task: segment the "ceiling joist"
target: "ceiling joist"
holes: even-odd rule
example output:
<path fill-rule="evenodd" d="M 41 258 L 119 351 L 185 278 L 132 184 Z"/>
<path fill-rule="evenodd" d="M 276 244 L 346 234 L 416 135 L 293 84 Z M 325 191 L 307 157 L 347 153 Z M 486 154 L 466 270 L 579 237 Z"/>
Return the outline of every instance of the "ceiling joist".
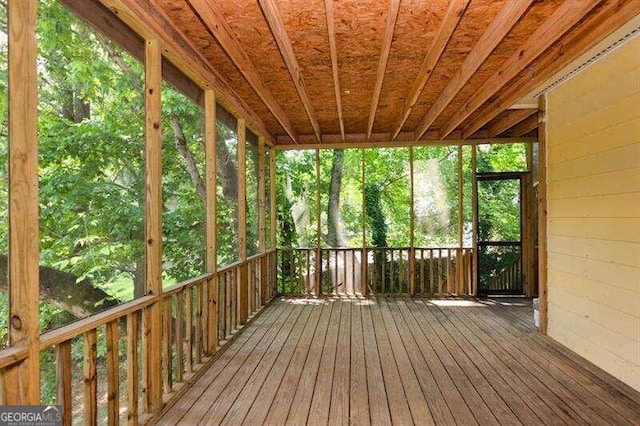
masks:
<path fill-rule="evenodd" d="M 337 56 L 337 51 L 335 29 L 335 21 L 333 0 L 325 0 L 325 12 L 330 50 L 330 54 L 332 67 L 332 74 L 335 97 L 340 130 L 343 140 L 345 139 L 344 123 L 342 111 L 341 93 L 339 80 Z"/>
<path fill-rule="evenodd" d="M 218 13 L 210 2 L 206 0 L 187 0 L 194 11 L 207 27 L 210 32 L 263 102 L 267 107 L 289 136 L 295 141 L 297 140 L 297 135 L 289 119 L 271 91 L 266 86 L 260 77 L 259 73 L 243 48 L 232 33 L 225 21 Z"/>
<path fill-rule="evenodd" d="M 508 87 L 496 99 L 477 111 L 472 120 L 467 123 L 462 132 L 463 137 L 468 137 L 483 127 L 507 108 L 528 94 L 534 89 L 571 63 L 596 43 L 610 34 L 628 21 L 632 17 L 640 14 L 640 1 L 610 1 L 602 5 L 596 18 L 591 25 L 583 25 L 578 31 L 573 31 L 560 43 L 556 43 L 540 60 L 535 62 L 535 67 L 525 74 L 520 75 L 508 83 Z"/>
<path fill-rule="evenodd" d="M 307 91 L 301 69 L 295 55 L 289 36 L 286 30 L 282 19 L 274 0 L 259 0 L 260 6 L 284 61 L 286 65 L 308 117 L 315 134 L 320 142 L 320 129 L 316 114 Z"/>
<path fill-rule="evenodd" d="M 428 80 L 436 66 L 446 46 L 454 32 L 468 5 L 470 0 L 450 0 L 448 7 L 442 22 L 425 58 L 422 63 L 419 73 L 414 82 L 404 104 L 403 110 L 392 132 L 394 140 L 401 131 L 406 121 L 417 102 L 425 87 Z"/>
<path fill-rule="evenodd" d="M 371 136 L 382 87 L 386 71 L 388 58 L 390 51 L 400 6 L 400 0 L 390 0 L 389 8 L 380 56 L 372 100 L 368 122 L 367 135 L 368 139 Z"/>
<path fill-rule="evenodd" d="M 462 123 L 527 66 L 561 37 L 602 0 L 586 0 L 577 2 L 572 0 L 566 0 L 529 38 L 502 66 L 488 81 L 484 83 L 478 91 L 474 93 L 468 101 L 458 110 L 441 130 L 441 138 L 445 137 Z"/>
<path fill-rule="evenodd" d="M 181 65 L 180 70 L 204 89 L 212 89 L 218 94 L 217 99 L 227 108 L 240 116 L 244 116 L 251 122 L 254 130 L 272 141 L 273 137 L 260 118 L 231 87 L 229 83 L 216 71 L 195 47 L 185 34 L 173 25 L 168 17 L 159 9 L 149 2 L 140 2 L 133 0 L 98 0 L 107 8 L 142 37 L 149 39 L 157 38 L 162 41 L 163 46 L 162 53 L 171 63 Z M 64 2 L 76 13 L 90 21 L 100 21 L 100 16 L 92 13 L 89 5 L 91 0 L 73 1 Z M 106 26 L 109 26 L 109 19 L 105 18 Z M 84 8 L 84 13 L 78 10 Z"/>
<path fill-rule="evenodd" d="M 529 8 L 533 0 L 508 1 L 486 30 L 449 83 L 431 107 L 416 130 L 416 139 L 420 139 L 469 80 L 495 48 L 511 30 Z"/>
<path fill-rule="evenodd" d="M 519 109 L 517 110 L 508 110 L 504 116 L 494 122 L 488 129 L 489 137 L 496 137 L 503 133 L 532 115 L 537 114 L 537 109 Z"/>
<path fill-rule="evenodd" d="M 527 118 L 519 123 L 511 129 L 511 137 L 521 137 L 527 134 L 539 126 L 539 118 L 537 113 L 531 115 Z"/>

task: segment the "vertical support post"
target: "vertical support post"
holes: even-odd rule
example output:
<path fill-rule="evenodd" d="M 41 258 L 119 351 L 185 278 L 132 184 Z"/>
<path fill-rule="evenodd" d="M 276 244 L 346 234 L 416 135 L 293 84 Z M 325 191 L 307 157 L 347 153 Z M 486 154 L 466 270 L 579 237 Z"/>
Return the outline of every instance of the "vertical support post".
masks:
<path fill-rule="evenodd" d="M 205 101 L 204 105 L 205 119 L 205 169 L 206 201 L 205 209 L 206 219 L 206 272 L 213 274 L 208 283 L 208 310 L 207 339 L 208 343 L 207 352 L 212 355 L 216 350 L 218 342 L 218 309 L 217 304 L 218 300 L 217 263 L 217 170 L 216 162 L 217 150 L 216 115 L 216 106 L 215 91 L 205 89 Z"/>
<path fill-rule="evenodd" d="M 457 170 L 458 212 L 458 248 L 456 252 L 456 293 L 460 295 L 464 294 L 464 264 L 463 260 L 464 232 L 464 219 L 463 215 L 464 203 L 463 178 L 463 152 L 462 143 L 458 143 L 457 150 Z"/>
<path fill-rule="evenodd" d="M 322 267 L 321 248 L 321 203 L 320 180 L 320 156 L 319 151 L 317 148 L 315 151 L 316 183 L 316 206 L 317 228 L 316 251 L 316 270 L 315 295 L 320 296 L 322 287 L 321 284 L 321 271 Z"/>
<path fill-rule="evenodd" d="M 266 179 L 265 154 L 265 141 L 264 137 L 260 136 L 258 142 L 258 227 L 259 231 L 258 238 L 258 245 L 259 253 L 263 254 L 262 258 L 260 259 L 259 276 L 260 289 L 259 296 L 259 306 L 262 306 L 266 300 L 267 261 L 265 254 L 266 250 L 266 192 L 265 183 Z"/>
<path fill-rule="evenodd" d="M 368 255 L 367 250 L 366 225 L 365 180 L 365 149 L 361 148 L 361 173 L 362 195 L 362 225 L 362 245 L 363 243 L 362 255 L 361 290 L 364 297 L 368 295 Z"/>
<path fill-rule="evenodd" d="M 541 334 L 547 334 L 548 315 L 547 268 L 547 146 L 546 123 L 546 114 L 547 100 L 545 95 L 541 95 L 539 99 L 539 125 L 538 129 L 539 149 L 539 164 L 538 217 L 538 279 L 539 287 L 538 292 L 540 312 L 540 325 L 539 330 Z"/>
<path fill-rule="evenodd" d="M 477 170 L 477 145 L 471 145 L 472 150 L 471 155 L 472 194 L 472 233 L 473 237 L 472 250 L 472 270 L 471 295 L 476 296 L 478 292 L 478 226 L 477 222 L 478 206 L 476 174 Z"/>
<path fill-rule="evenodd" d="M 9 345 L 14 346 L 21 345 L 29 348 L 28 357 L 23 361 L 5 371 L 6 404 L 40 404 L 39 327 L 39 258 L 37 116 L 37 71 L 36 64 L 37 48 L 36 41 L 37 1 L 12 1 L 8 4 L 9 98 L 9 251 L 8 270 L 9 294 Z"/>
<path fill-rule="evenodd" d="M 271 224 L 270 228 L 271 236 L 271 247 L 277 248 L 277 219 L 276 196 L 276 150 L 272 148 L 269 157 L 270 189 L 270 216 Z M 269 290 L 268 294 L 269 298 L 273 296 L 276 290 L 277 282 L 277 253 L 275 252 L 270 255 L 270 262 Z"/>
<path fill-rule="evenodd" d="M 415 295 L 415 240 L 414 236 L 415 222 L 415 213 L 414 190 L 414 148 L 412 145 L 409 149 L 409 158 L 410 180 L 410 215 L 409 258 L 409 289 L 411 297 Z M 402 256 L 401 251 L 399 256 Z"/>
<path fill-rule="evenodd" d="M 145 309 L 143 321 L 143 345 L 145 365 L 145 397 L 147 410 L 152 413 L 158 412 L 162 407 L 162 367 L 161 362 L 162 332 L 162 145 L 161 104 L 162 58 L 159 40 L 147 40 L 145 44 L 145 159 L 146 193 L 145 231 L 146 251 L 146 285 L 145 294 L 156 296 L 156 302 Z"/>
<path fill-rule="evenodd" d="M 238 312 L 240 324 L 245 324 L 248 317 L 248 268 L 246 262 L 247 258 L 246 241 L 246 219 L 247 215 L 246 196 L 246 119 L 240 118 L 237 123 L 237 130 L 238 192 L 238 243 L 239 261 L 243 263 L 239 266 L 238 283 Z"/>

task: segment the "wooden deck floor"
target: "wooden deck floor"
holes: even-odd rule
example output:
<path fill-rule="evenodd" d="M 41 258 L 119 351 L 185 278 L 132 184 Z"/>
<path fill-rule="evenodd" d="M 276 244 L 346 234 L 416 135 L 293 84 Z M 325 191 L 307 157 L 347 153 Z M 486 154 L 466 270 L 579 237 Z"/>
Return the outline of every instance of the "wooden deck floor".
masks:
<path fill-rule="evenodd" d="M 248 326 L 193 386 L 162 414 L 159 424 L 345 424 L 349 422 L 368 424 L 560 424 L 638 424 L 640 420 L 640 394 L 550 339 L 538 335 L 533 327 L 531 305 L 525 300 L 507 302 L 431 301 L 420 299 L 332 299 L 325 300 L 286 299 L 276 301 Z"/>

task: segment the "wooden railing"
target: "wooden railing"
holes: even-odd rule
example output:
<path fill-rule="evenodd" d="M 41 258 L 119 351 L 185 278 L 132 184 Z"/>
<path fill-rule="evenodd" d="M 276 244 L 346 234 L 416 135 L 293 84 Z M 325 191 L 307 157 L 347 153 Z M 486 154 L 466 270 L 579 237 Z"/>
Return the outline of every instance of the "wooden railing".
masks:
<path fill-rule="evenodd" d="M 39 336 L 41 357 L 48 352 L 56 362 L 40 364 L 42 370 L 55 369 L 55 387 L 55 403 L 63 406 L 64 424 L 71 425 L 73 409 L 77 411 L 73 421 L 82 419 L 85 424 L 107 423 L 111 425 L 121 423 L 136 424 L 157 413 L 150 412 L 147 402 L 147 371 L 144 367 L 145 358 L 150 351 L 161 351 L 163 401 L 169 401 L 215 354 L 242 326 L 276 294 L 276 250 L 271 251 L 225 267 L 214 273 L 209 273 L 164 289 L 161 297 L 147 295 Z M 18 346 L 0 351 L 0 404 L 4 403 L 7 393 L 17 391 L 5 387 L 5 374 L 27 357 L 28 350 Z M 150 331 L 145 314 L 148 310 L 159 305 L 162 312 L 162 348 L 148 347 L 142 336 Z M 82 348 L 82 363 L 77 365 L 74 361 L 80 355 L 73 353 Z M 78 392 L 77 386 L 82 386 L 82 392 Z M 78 410 L 78 403 L 82 404 L 82 409 Z M 213 297 L 217 288 L 217 298 Z"/>
<path fill-rule="evenodd" d="M 414 295 L 442 297 L 452 295 L 462 296 L 475 295 L 475 289 L 472 284 L 472 250 L 468 248 L 402 248 L 286 248 L 278 249 L 278 290 L 281 294 L 314 296 L 318 295 Z"/>
<path fill-rule="evenodd" d="M 489 289 L 495 291 L 511 291 L 515 289 L 521 288 L 522 276 L 521 263 L 522 265 L 522 260 L 519 256 L 516 260 L 506 266 L 495 275 L 491 280 L 489 285 Z"/>

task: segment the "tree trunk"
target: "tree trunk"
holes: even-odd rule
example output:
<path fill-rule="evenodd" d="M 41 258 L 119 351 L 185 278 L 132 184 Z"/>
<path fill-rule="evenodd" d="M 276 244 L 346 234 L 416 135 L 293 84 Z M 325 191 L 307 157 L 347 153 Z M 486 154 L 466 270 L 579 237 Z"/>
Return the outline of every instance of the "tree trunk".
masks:
<path fill-rule="evenodd" d="M 344 156 L 344 150 L 336 148 L 333 152 L 333 156 L 330 179 L 327 217 L 328 223 L 327 244 L 332 247 L 346 247 L 346 240 L 341 225 L 342 220 L 340 210 L 340 193 L 342 184 L 342 180 Z"/>
<path fill-rule="evenodd" d="M 77 318 L 84 318 L 110 307 L 118 305 L 119 301 L 92 284 L 91 280 L 87 279 L 78 282 L 75 275 L 44 266 L 40 266 L 39 270 L 40 290 L 40 298 L 72 314 Z M 7 284 L 8 256 L 0 254 L 0 289 L 5 291 L 8 289 Z"/>

